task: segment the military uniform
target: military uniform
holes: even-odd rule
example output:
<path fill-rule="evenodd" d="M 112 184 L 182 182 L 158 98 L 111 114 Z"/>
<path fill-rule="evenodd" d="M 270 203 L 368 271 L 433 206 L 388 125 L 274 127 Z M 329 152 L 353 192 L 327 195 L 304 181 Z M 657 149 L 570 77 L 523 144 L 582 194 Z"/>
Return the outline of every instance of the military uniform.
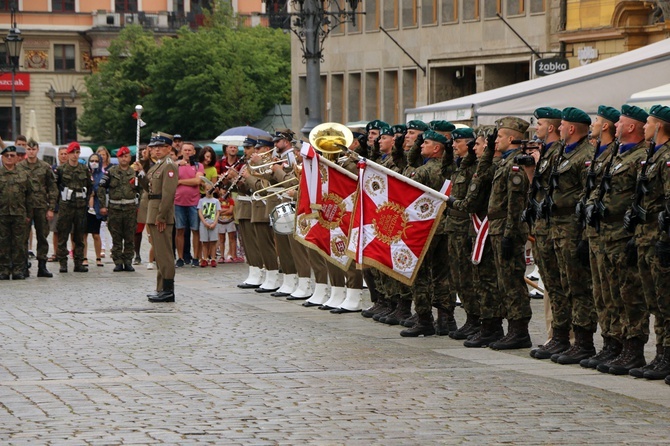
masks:
<path fill-rule="evenodd" d="M 36 256 L 39 266 L 38 277 L 52 277 L 52 275 L 46 268 L 46 264 L 49 245 L 47 238 L 49 231 L 49 224 L 46 213 L 49 211 L 55 212 L 58 198 L 58 190 L 54 173 L 50 165 L 44 161 L 37 159 L 34 163 L 30 163 L 27 159 L 15 166 L 26 173 L 30 180 L 32 187 L 32 206 L 33 212 L 28 216 L 34 223 L 37 242 Z M 28 230 L 26 234 L 26 241 L 29 236 L 30 230 L 30 225 L 28 225 Z"/>
<path fill-rule="evenodd" d="M 25 245 L 25 235 L 29 226 L 29 217 L 33 212 L 32 184 L 25 171 L 14 166 L 11 170 L 3 165 L 0 169 L 0 280 L 7 280 L 11 277 L 15 280 L 25 279 L 24 270 L 27 259 L 27 251 Z M 2 154 L 15 154 L 16 150 L 15 146 L 9 146 L 2 149 Z"/>
<path fill-rule="evenodd" d="M 87 167 L 79 162 L 73 166 L 68 162 L 58 166 L 56 174 L 58 188 L 60 192 L 58 227 L 58 245 L 57 256 L 60 263 L 60 272 L 67 273 L 67 260 L 68 254 L 67 243 L 71 232 L 74 242 L 74 272 L 87 272 L 88 268 L 81 263 L 86 257 L 84 250 L 84 239 L 86 228 L 86 215 L 89 197 L 92 192 L 92 184 L 91 175 Z M 68 147 L 69 154 L 79 149 L 79 143 L 73 142 Z"/>
<path fill-rule="evenodd" d="M 134 252 L 134 237 L 137 224 L 137 208 L 140 189 L 139 182 L 136 186 L 136 175 L 134 170 L 130 167 L 124 170 L 120 166 L 116 165 L 110 168 L 101 179 L 99 187 L 101 206 L 108 208 L 108 226 L 112 239 L 112 258 L 116 266 L 115 271 L 134 271 L 132 264 Z"/>
<path fill-rule="evenodd" d="M 147 223 L 154 248 L 157 270 L 156 294 L 149 295 L 149 301 L 154 302 L 174 302 L 174 285 L 175 267 L 174 250 L 172 240 L 172 236 L 174 224 L 174 200 L 178 182 L 178 168 L 169 154 L 156 162 L 141 180 L 142 186 L 148 193 Z M 153 136 L 149 146 L 164 145 L 172 145 L 172 139 L 168 135 L 160 134 Z M 157 226 L 158 222 L 166 224 L 164 231 L 159 231 Z"/>

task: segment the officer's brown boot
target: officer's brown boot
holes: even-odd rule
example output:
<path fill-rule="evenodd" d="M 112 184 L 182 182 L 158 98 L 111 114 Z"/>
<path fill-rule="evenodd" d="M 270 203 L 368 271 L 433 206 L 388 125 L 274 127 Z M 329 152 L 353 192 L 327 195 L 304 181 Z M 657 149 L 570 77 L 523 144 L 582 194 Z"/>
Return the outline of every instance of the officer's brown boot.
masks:
<path fill-rule="evenodd" d="M 532 351 L 530 355 L 537 359 L 549 359 L 552 355 L 564 352 L 570 348 L 569 334 L 571 330 L 564 328 L 553 328 L 553 334 L 549 342 Z"/>
<path fill-rule="evenodd" d="M 498 341 L 492 343 L 488 346 L 495 350 L 506 350 L 513 349 L 530 348 L 532 344 L 528 329 L 529 318 L 523 318 L 525 319 L 514 320 L 510 320 L 508 324 L 508 334 Z"/>
<path fill-rule="evenodd" d="M 622 345 L 617 339 L 607 336 L 609 337 L 603 337 L 603 347 L 596 355 L 579 362 L 582 367 L 595 369 L 600 364 L 611 360 L 617 357 L 621 353 Z"/>
<path fill-rule="evenodd" d="M 645 371 L 643 378 L 651 380 L 657 380 L 666 379 L 670 374 L 670 347 L 662 347 L 662 353 L 659 359 L 656 363 L 653 369 Z"/>
<path fill-rule="evenodd" d="M 646 371 L 650 371 L 654 369 L 663 356 L 663 346 L 656 344 L 656 355 L 653 360 L 646 365 L 645 366 L 632 369 L 629 371 L 629 375 L 639 378 L 643 378 Z M 663 379 L 663 377 L 657 379 Z"/>
<path fill-rule="evenodd" d="M 467 339 L 479 331 L 481 327 L 481 323 L 478 315 L 466 313 L 467 315 L 466 321 L 463 326 L 454 331 L 450 331 L 449 335 L 452 339 L 461 340 Z"/>
<path fill-rule="evenodd" d="M 628 375 L 629 371 L 634 368 L 638 368 L 647 364 L 644 355 L 644 351 L 645 339 L 638 337 L 627 339 L 624 343 L 624 352 L 616 360 L 609 363 L 609 368 L 608 373 L 615 375 Z"/>
<path fill-rule="evenodd" d="M 46 266 L 46 260 L 38 260 L 38 268 L 37 277 L 53 278 L 53 274 L 49 272 Z"/>
<path fill-rule="evenodd" d="M 563 365 L 570 364 L 578 364 L 581 360 L 589 358 L 595 355 L 596 351 L 593 342 L 593 334 L 591 331 L 575 325 L 573 328 L 575 335 L 575 342 L 573 346 L 564 352 L 557 358 L 556 362 Z"/>
<path fill-rule="evenodd" d="M 416 324 L 412 327 L 401 331 L 400 334 L 403 337 L 417 337 L 422 335 L 426 336 L 430 336 L 435 334 L 435 328 L 433 324 L 433 317 L 432 312 L 426 315 L 420 315 Z"/>
<path fill-rule="evenodd" d="M 393 312 L 379 321 L 391 325 L 399 325 L 401 320 L 411 317 L 411 309 L 412 301 L 407 299 L 400 299 L 396 308 L 394 312 Z"/>
<path fill-rule="evenodd" d="M 438 316 L 435 322 L 435 332 L 438 336 L 442 336 L 449 335 L 449 333 L 457 330 L 456 322 L 454 316 L 453 310 L 446 310 L 438 308 Z"/>
<path fill-rule="evenodd" d="M 493 318 L 489 319 L 481 319 L 481 330 L 468 339 L 464 341 L 464 346 L 470 348 L 488 347 L 492 343 L 497 341 L 503 338 L 504 334 L 502 326 L 502 318 Z"/>

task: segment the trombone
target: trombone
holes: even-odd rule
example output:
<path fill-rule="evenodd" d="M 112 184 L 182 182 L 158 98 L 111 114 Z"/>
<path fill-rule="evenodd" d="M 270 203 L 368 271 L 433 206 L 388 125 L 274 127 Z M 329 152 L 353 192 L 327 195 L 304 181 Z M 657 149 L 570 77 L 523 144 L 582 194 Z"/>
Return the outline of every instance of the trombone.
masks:
<path fill-rule="evenodd" d="M 287 184 L 296 180 L 296 178 L 290 178 L 283 181 L 271 185 L 253 192 L 252 196 L 252 200 L 261 200 L 266 199 L 272 197 L 281 195 L 287 192 L 298 188 L 299 184 L 294 184 L 293 186 L 283 187 L 282 186 Z M 263 193 L 270 190 L 277 188 L 281 188 L 281 190 L 277 190 L 273 192 L 266 195 L 260 195 Z"/>

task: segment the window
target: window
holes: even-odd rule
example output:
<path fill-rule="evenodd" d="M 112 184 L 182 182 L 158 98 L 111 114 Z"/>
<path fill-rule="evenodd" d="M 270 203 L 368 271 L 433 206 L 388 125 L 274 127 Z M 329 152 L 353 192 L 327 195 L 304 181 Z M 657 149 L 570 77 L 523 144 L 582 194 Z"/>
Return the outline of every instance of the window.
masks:
<path fill-rule="evenodd" d="M 530 0 L 530 13 L 541 13 L 545 12 L 546 8 L 545 0 Z"/>
<path fill-rule="evenodd" d="M 76 120 L 77 118 L 76 108 L 72 107 L 73 108 L 65 107 L 64 109 L 60 107 L 56 107 L 55 119 L 56 126 L 57 144 L 65 144 L 77 140 Z"/>
<path fill-rule="evenodd" d="M 75 12 L 75 0 L 52 0 L 52 12 Z"/>
<path fill-rule="evenodd" d="M 510 16 L 521 15 L 525 13 L 524 6 L 524 0 L 507 0 L 507 15 Z"/>
<path fill-rule="evenodd" d="M 501 13 L 501 0 L 484 0 L 484 18 L 495 18 L 497 14 Z"/>
<path fill-rule="evenodd" d="M 331 91 L 330 112 L 329 121 L 334 122 L 344 122 L 344 75 L 340 74 L 333 74 L 331 80 Z"/>
<path fill-rule="evenodd" d="M 14 0 L 0 0 L 0 11 L 4 11 L 8 12 L 10 11 L 12 6 L 16 6 L 16 1 Z"/>
<path fill-rule="evenodd" d="M 415 27 L 417 24 L 417 0 L 402 0 L 402 7 L 403 5 L 402 14 L 402 27 Z"/>
<path fill-rule="evenodd" d="M 115 12 L 137 12 L 138 10 L 137 0 L 115 0 Z"/>
<path fill-rule="evenodd" d="M 176 12 L 184 13 L 185 12 L 184 1 L 185 0 L 173 0 L 173 11 Z"/>
<path fill-rule="evenodd" d="M 0 136 L 3 140 L 8 141 L 13 140 L 12 131 L 12 122 L 11 107 L 0 107 Z M 21 134 L 21 118 L 20 107 L 16 106 L 16 116 L 17 130 L 16 135 Z"/>
<path fill-rule="evenodd" d="M 467 0 L 463 0 L 463 20 L 479 20 L 480 16 L 479 7 L 479 1 Z M 444 7 L 443 9 L 443 15 L 444 13 Z M 491 0 L 489 1 L 495 1 Z"/>
<path fill-rule="evenodd" d="M 379 118 L 379 73 L 375 72 L 366 73 L 365 84 L 365 119 L 371 120 Z"/>
<path fill-rule="evenodd" d="M 378 31 L 379 27 L 378 12 L 378 0 L 365 0 L 365 17 L 366 25 L 365 27 L 366 31 Z"/>
<path fill-rule="evenodd" d="M 54 70 L 58 71 L 71 70 L 75 70 L 75 45 L 54 44 Z"/>
<path fill-rule="evenodd" d="M 422 15 L 421 19 L 422 21 L 422 25 L 433 25 L 437 23 L 437 0 L 422 0 Z"/>
<path fill-rule="evenodd" d="M 383 24 L 384 28 L 389 29 L 394 29 L 398 28 L 398 0 L 387 0 L 382 4 L 384 5 L 383 18 Z"/>
<path fill-rule="evenodd" d="M 336 14 L 329 17 L 331 30 L 330 33 L 332 35 L 344 35 L 344 24 L 340 21 L 345 19 L 345 16 L 338 15 L 339 10 L 338 6 L 334 1 L 331 5 L 330 13 Z"/>
<path fill-rule="evenodd" d="M 417 81 L 417 70 L 404 70 L 403 72 L 402 109 L 412 108 L 416 107 Z"/>
<path fill-rule="evenodd" d="M 383 92 L 384 106 L 382 119 L 392 124 L 399 122 L 398 111 L 399 104 L 398 91 L 398 71 L 388 71 L 384 73 L 384 88 Z"/>
<path fill-rule="evenodd" d="M 361 120 L 361 105 L 362 107 L 361 98 L 361 74 L 357 73 L 351 73 L 348 77 L 347 100 L 348 104 L 347 105 L 348 114 L 347 119 L 349 121 L 356 121 Z"/>
<path fill-rule="evenodd" d="M 458 0 L 441 0 L 441 23 L 445 24 L 448 23 L 455 23 L 458 19 Z M 478 17 L 478 11 L 475 16 Z M 467 2 L 470 3 L 475 3 L 473 2 Z"/>

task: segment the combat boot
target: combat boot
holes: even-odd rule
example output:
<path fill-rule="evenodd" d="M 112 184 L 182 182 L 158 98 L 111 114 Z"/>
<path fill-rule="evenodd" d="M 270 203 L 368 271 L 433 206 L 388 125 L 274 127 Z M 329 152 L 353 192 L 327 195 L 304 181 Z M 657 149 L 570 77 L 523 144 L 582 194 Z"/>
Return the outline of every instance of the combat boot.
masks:
<path fill-rule="evenodd" d="M 632 369 L 629 371 L 629 375 L 638 378 L 643 378 L 646 371 L 650 371 L 654 369 L 661 360 L 663 356 L 663 345 L 656 345 L 656 354 L 653 360 L 646 365 L 645 366 Z M 659 379 L 665 378 L 664 377 L 658 378 Z"/>
<path fill-rule="evenodd" d="M 394 312 L 390 313 L 389 315 L 379 321 L 389 325 L 400 325 L 400 320 L 409 318 L 411 315 L 411 309 L 412 301 L 407 299 L 399 299 L 398 304 Z"/>
<path fill-rule="evenodd" d="M 412 327 L 401 331 L 400 334 L 403 337 L 417 337 L 422 335 L 425 336 L 430 336 L 435 334 L 435 330 L 432 312 L 426 315 L 420 315 L 416 324 Z"/>
<path fill-rule="evenodd" d="M 88 272 L 88 267 L 80 263 L 76 263 L 73 269 L 74 272 L 81 272 L 83 273 Z"/>
<path fill-rule="evenodd" d="M 494 318 L 490 319 L 481 319 L 481 329 L 471 337 L 464 341 L 464 346 L 470 348 L 488 347 L 488 345 L 501 339 L 504 335 L 501 318 Z"/>
<path fill-rule="evenodd" d="M 418 320 L 418 314 L 414 313 L 407 318 L 400 321 L 400 325 L 405 326 L 403 327 L 411 328 Z"/>
<path fill-rule="evenodd" d="M 68 271 L 67 261 L 63 262 L 60 262 L 60 267 L 59 272 L 62 273 L 67 273 Z"/>
<path fill-rule="evenodd" d="M 376 302 L 370 307 L 362 311 L 362 316 L 366 318 L 372 318 L 376 313 L 386 309 L 386 301 L 379 301 L 379 300 Z"/>
<path fill-rule="evenodd" d="M 53 278 L 53 274 L 48 271 L 46 265 L 46 260 L 38 260 L 38 268 L 37 277 Z"/>
<path fill-rule="evenodd" d="M 392 313 L 395 309 L 397 306 L 397 302 L 395 298 L 395 297 L 387 301 L 387 305 L 385 309 L 384 310 L 377 313 L 372 316 L 372 319 L 379 322 L 381 318 L 385 317 Z"/>
<path fill-rule="evenodd" d="M 446 310 L 438 308 L 438 316 L 435 322 L 435 332 L 438 336 L 442 336 L 449 335 L 450 332 L 455 332 L 458 328 L 454 316 L 453 310 Z"/>
<path fill-rule="evenodd" d="M 611 361 L 598 365 L 597 370 L 603 373 L 608 373 L 616 375 L 627 375 L 631 369 L 641 367 L 647 364 L 646 363 L 643 350 L 645 342 L 641 338 L 638 337 L 634 338 L 626 339 L 623 344 L 623 349 L 621 353 L 618 357 Z"/>
<path fill-rule="evenodd" d="M 531 339 L 528 330 L 528 325 L 529 321 L 528 317 L 523 319 L 515 320 L 510 320 L 508 324 L 508 334 L 498 341 L 492 343 L 488 346 L 495 350 L 505 350 L 526 348 L 530 348 L 532 345 Z"/>
<path fill-rule="evenodd" d="M 531 351 L 531 356 L 537 359 L 549 359 L 552 355 L 562 353 L 570 348 L 569 334 L 571 330 L 563 328 L 553 328 L 553 334 L 549 342 Z"/>
<path fill-rule="evenodd" d="M 114 268 L 113 271 L 114 272 L 123 272 L 124 270 L 124 264 L 120 263 L 116 263 Z"/>
<path fill-rule="evenodd" d="M 479 331 L 481 327 L 481 323 L 479 319 L 479 315 L 475 315 L 466 313 L 467 316 L 464 325 L 456 330 L 450 332 L 449 335 L 452 339 L 461 340 L 467 339 Z"/>
<path fill-rule="evenodd" d="M 582 367 L 595 369 L 600 364 L 611 360 L 617 357 L 620 353 L 622 349 L 622 344 L 617 339 L 610 337 L 603 337 L 603 347 L 596 355 L 590 358 L 579 361 Z"/>
<path fill-rule="evenodd" d="M 135 270 L 131 263 L 132 262 L 128 262 L 124 264 L 124 271 L 129 272 L 134 272 Z"/>
<path fill-rule="evenodd" d="M 643 377 L 650 380 L 658 380 L 663 379 L 670 375 L 670 347 L 662 347 L 662 353 L 660 357 L 657 361 L 653 369 L 645 371 Z"/>
<path fill-rule="evenodd" d="M 174 279 L 163 279 L 163 290 L 159 292 L 156 297 L 149 297 L 148 300 L 153 303 L 160 303 L 175 302 L 174 285 Z"/>
<path fill-rule="evenodd" d="M 573 346 L 564 352 L 557 358 L 556 362 L 563 365 L 570 364 L 578 364 L 581 360 L 589 358 L 595 355 L 596 351 L 593 342 L 593 334 L 591 331 L 578 326 L 573 327 L 575 338 L 575 342 Z"/>

